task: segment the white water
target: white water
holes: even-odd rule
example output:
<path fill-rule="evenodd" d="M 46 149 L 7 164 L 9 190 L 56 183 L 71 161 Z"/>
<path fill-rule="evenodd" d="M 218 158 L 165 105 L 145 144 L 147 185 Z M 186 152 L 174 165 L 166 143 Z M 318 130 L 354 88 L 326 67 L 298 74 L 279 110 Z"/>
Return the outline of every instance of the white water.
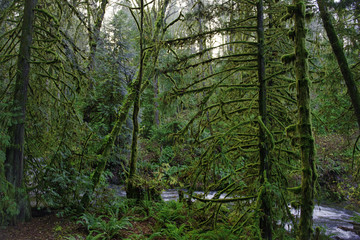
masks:
<path fill-rule="evenodd" d="M 351 217 L 358 213 L 352 211 L 326 206 L 317 205 L 314 209 L 313 216 L 314 221 L 314 225 L 319 226 L 326 231 L 326 234 L 331 236 L 335 239 L 350 240 L 360 240 L 360 236 L 359 236 L 352 232 L 341 229 L 338 227 L 344 227 L 352 229 L 354 227 L 351 223 Z M 161 196 L 164 201 L 177 200 L 178 198 L 178 190 L 174 189 L 169 189 L 162 192 Z M 122 186 L 111 185 L 111 187 L 121 196 L 126 196 L 126 192 L 124 191 Z M 215 191 L 209 193 L 204 197 L 207 199 L 213 198 L 216 193 Z M 292 209 L 292 214 L 298 217 L 300 216 L 300 212 L 296 210 Z M 203 192 L 195 191 L 194 194 L 203 195 Z M 222 194 L 219 198 L 225 198 L 226 194 Z"/>
<path fill-rule="evenodd" d="M 353 225 L 350 222 L 352 221 L 349 219 L 357 213 L 343 209 L 339 209 L 326 206 L 315 206 L 313 216 L 315 225 L 325 228 L 327 235 L 333 235 L 338 237 L 342 239 L 360 240 L 360 236 L 359 236 L 354 233 L 350 231 L 346 231 L 339 228 L 340 227 L 344 227 L 352 229 Z"/>

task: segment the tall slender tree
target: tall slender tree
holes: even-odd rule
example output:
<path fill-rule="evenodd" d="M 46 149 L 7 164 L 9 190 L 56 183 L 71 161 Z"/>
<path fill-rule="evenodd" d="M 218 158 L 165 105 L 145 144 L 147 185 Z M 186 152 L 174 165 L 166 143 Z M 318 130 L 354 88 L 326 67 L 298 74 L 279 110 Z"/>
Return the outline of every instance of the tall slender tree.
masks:
<path fill-rule="evenodd" d="M 260 209 L 262 213 L 260 219 L 260 226 L 262 233 L 262 237 L 269 240 L 272 239 L 271 214 L 270 201 L 266 187 L 266 182 L 269 181 L 269 152 L 268 148 L 267 134 L 265 129 L 268 125 L 267 114 L 267 94 L 265 72 L 264 31 L 264 13 L 263 0 L 259 0 L 257 3 L 257 25 L 258 47 L 258 68 L 259 90 L 259 121 L 262 121 L 259 128 L 259 136 L 260 144 L 259 142 L 260 168 L 259 175 L 260 179 L 260 183 L 263 189 L 263 194 L 261 198 L 261 205 Z"/>
<path fill-rule="evenodd" d="M 354 110 L 357 121 L 360 129 L 360 95 L 357 86 L 350 68 L 342 46 L 335 29 L 332 23 L 331 16 L 328 11 L 326 0 L 317 0 L 318 6 L 320 11 L 320 15 L 329 40 L 334 54 L 336 58 L 344 80 L 346 84 L 347 88 Z"/>
<path fill-rule="evenodd" d="M 310 84 L 308 62 L 308 53 L 305 46 L 306 38 L 306 28 L 305 24 L 306 10 L 306 4 L 304 0 L 294 0 L 293 2 L 295 11 L 293 11 L 295 20 L 295 70 L 297 87 L 298 123 L 298 128 L 301 157 L 302 169 L 301 198 L 301 211 L 299 227 L 299 233 L 298 238 L 302 240 L 307 240 L 312 239 L 312 234 L 314 199 L 314 190 L 316 178 L 315 159 L 315 150 L 314 139 L 312 133 L 312 128 L 310 102 Z"/>
<path fill-rule="evenodd" d="M 12 224 L 27 220 L 31 217 L 30 212 L 28 199 L 23 180 L 24 178 L 24 152 L 26 105 L 27 103 L 28 88 L 30 76 L 31 48 L 32 43 L 33 29 L 35 15 L 34 10 L 38 0 L 26 0 L 24 7 L 24 12 L 21 32 L 20 46 L 17 63 L 17 71 L 13 102 L 13 124 L 10 129 L 11 143 L 10 147 L 7 148 L 6 153 L 5 169 L 6 179 L 15 187 L 15 200 L 17 204 L 18 214 L 9 222 Z"/>
<path fill-rule="evenodd" d="M 144 65 L 144 58 L 145 56 L 144 51 L 145 47 L 144 43 L 144 0 L 140 0 L 140 11 L 139 34 L 139 38 L 140 52 L 139 54 L 140 58 L 138 75 L 135 82 L 133 83 L 135 94 L 132 119 L 133 123 L 133 128 L 131 149 L 131 153 L 129 167 L 129 173 L 127 181 L 127 198 L 139 198 L 139 193 L 138 188 L 135 183 L 135 179 L 136 169 L 138 154 L 138 150 L 137 146 L 139 129 L 139 121 L 138 116 L 139 118 L 140 104 L 140 93 L 143 79 Z"/>

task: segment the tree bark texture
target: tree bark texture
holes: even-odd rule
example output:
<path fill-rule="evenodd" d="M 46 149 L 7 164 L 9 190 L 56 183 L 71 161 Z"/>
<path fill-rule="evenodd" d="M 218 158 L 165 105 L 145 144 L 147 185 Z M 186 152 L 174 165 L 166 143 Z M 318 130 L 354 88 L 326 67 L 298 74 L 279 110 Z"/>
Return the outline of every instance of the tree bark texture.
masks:
<path fill-rule="evenodd" d="M 24 170 L 24 144 L 25 126 L 26 108 L 28 88 L 30 73 L 30 52 L 32 43 L 34 19 L 35 15 L 34 10 L 38 0 L 26 0 L 25 2 L 21 37 L 20 42 L 20 46 L 17 63 L 17 69 L 13 103 L 13 124 L 9 130 L 11 138 L 11 145 L 6 150 L 5 171 L 6 179 L 15 187 L 15 200 L 17 204 L 18 214 L 9 222 L 13 225 L 21 221 L 29 220 L 31 216 L 26 192 L 23 180 Z"/>
<path fill-rule="evenodd" d="M 305 240 L 312 239 L 312 234 L 314 199 L 314 187 L 316 179 L 315 160 L 315 152 L 314 139 L 312 135 L 312 128 L 310 102 L 310 81 L 308 75 L 308 53 L 305 46 L 306 36 L 305 20 L 306 10 L 305 0 L 294 0 L 295 11 L 295 69 L 297 88 L 298 114 L 298 131 L 300 138 L 300 145 L 302 168 L 301 199 L 301 213 L 300 218 L 298 239 Z"/>
<path fill-rule="evenodd" d="M 100 37 L 100 32 L 102 25 L 105 13 L 106 7 L 108 3 L 108 0 L 102 0 L 101 3 L 100 7 L 96 12 L 95 18 L 94 21 L 94 27 L 91 28 L 92 33 L 91 31 L 89 34 L 90 55 L 90 59 L 89 68 L 90 71 L 94 70 L 96 64 L 95 60 L 95 56 Z"/>
<path fill-rule="evenodd" d="M 259 91 L 259 114 L 264 125 L 267 126 L 267 102 L 265 72 L 264 42 L 264 31 L 263 0 L 259 0 L 257 4 L 257 25 L 258 47 L 258 69 Z M 260 226 L 262 238 L 268 240 L 272 239 L 271 215 L 270 202 L 266 189 L 263 191 L 263 196 L 261 196 L 261 204 L 260 209 L 261 213 L 260 222 Z M 260 135 L 259 139 L 260 163 L 260 172 L 259 170 L 260 184 L 265 187 L 269 172 L 268 156 L 267 135 L 260 123 Z"/>
<path fill-rule="evenodd" d="M 326 2 L 325 0 L 317 0 L 318 5 L 320 12 L 320 17 L 322 18 L 323 24 L 330 42 L 333 52 L 337 60 L 340 69 L 348 90 L 348 93 L 351 99 L 352 105 L 354 109 L 358 124 L 360 129 L 360 97 L 358 89 L 355 81 L 349 66 L 342 47 L 334 27 L 332 23 L 331 17 L 327 9 Z"/>
<path fill-rule="evenodd" d="M 138 151 L 137 147 L 139 127 L 139 121 L 138 117 L 140 108 L 140 91 L 142 83 L 143 78 L 144 62 L 144 28 L 143 30 L 144 24 L 144 1 L 142 0 L 140 2 L 140 37 L 139 41 L 140 47 L 140 55 L 139 70 L 137 78 L 134 83 L 135 99 L 134 97 L 133 114 L 132 118 L 133 122 L 133 127 L 132 138 L 131 151 L 129 167 L 129 173 L 127 181 L 127 188 L 126 192 L 128 198 L 133 198 L 140 199 L 139 187 L 135 183 L 135 177 L 137 166 Z"/>

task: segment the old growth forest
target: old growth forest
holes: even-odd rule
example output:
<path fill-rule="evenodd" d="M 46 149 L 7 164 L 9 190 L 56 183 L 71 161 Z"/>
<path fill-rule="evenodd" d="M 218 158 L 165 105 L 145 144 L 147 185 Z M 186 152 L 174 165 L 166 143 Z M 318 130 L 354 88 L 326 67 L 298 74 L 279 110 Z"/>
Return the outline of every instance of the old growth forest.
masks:
<path fill-rule="evenodd" d="M 296 239 L 300 240 L 341 239 L 360 239 L 360 0 L 0 0 L 0 239 L 177 239 Z M 323 209 L 332 209 L 348 213 L 347 226 L 337 223 L 335 228 L 348 234 L 348 238 L 331 231 L 330 226 L 319 222 L 319 207 Z"/>

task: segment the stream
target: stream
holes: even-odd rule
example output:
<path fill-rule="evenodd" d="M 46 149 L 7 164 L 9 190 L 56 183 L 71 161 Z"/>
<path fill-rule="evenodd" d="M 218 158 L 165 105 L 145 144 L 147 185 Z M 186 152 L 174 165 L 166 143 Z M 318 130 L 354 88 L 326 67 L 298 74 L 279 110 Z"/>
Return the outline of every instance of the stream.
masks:
<path fill-rule="evenodd" d="M 353 228 L 352 220 L 350 218 L 356 215 L 360 215 L 359 213 L 341 208 L 332 206 L 320 205 L 316 205 L 314 209 L 313 216 L 315 226 L 319 226 L 326 231 L 326 235 L 330 235 L 333 239 L 342 240 L 360 240 L 360 236 L 351 231 Z M 178 198 L 178 189 L 169 189 L 162 192 L 161 196 L 164 201 L 177 200 Z M 125 197 L 127 193 L 123 190 L 123 186 L 111 185 L 111 188 L 115 190 L 119 196 Z M 215 191 L 213 192 L 209 192 L 206 196 L 207 199 L 211 199 L 216 193 Z M 297 216 L 300 216 L 300 212 L 296 210 L 292 209 L 291 213 Z M 203 192 L 198 191 L 194 191 L 194 194 L 203 194 Z M 225 196 L 224 194 L 219 198 L 224 198 Z"/>

